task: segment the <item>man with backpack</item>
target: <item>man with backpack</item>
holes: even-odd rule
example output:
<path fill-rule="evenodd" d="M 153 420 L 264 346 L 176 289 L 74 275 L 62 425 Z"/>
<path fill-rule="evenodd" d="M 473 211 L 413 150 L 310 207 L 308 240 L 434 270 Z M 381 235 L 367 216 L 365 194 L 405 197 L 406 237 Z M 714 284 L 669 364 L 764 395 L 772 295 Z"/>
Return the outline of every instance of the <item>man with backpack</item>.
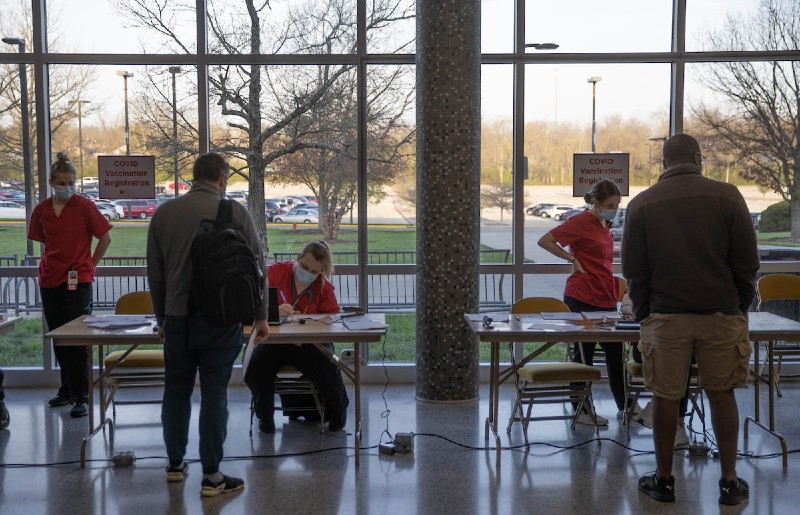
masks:
<path fill-rule="evenodd" d="M 191 397 L 198 369 L 201 386 L 201 404 L 199 422 L 200 456 L 203 472 L 200 495 L 208 497 L 240 490 L 245 486 L 242 479 L 226 476 L 219 471 L 227 429 L 227 387 L 234 363 L 242 347 L 242 323 L 255 321 L 256 342 L 264 342 L 268 336 L 267 311 L 263 273 L 264 263 L 263 251 L 253 222 L 245 208 L 238 203 L 224 199 L 227 180 L 228 165 L 222 155 L 210 153 L 199 156 L 193 165 L 193 184 L 189 192 L 160 206 L 149 225 L 147 248 L 148 278 L 159 334 L 164 339 L 165 385 L 162 410 L 163 433 L 168 456 L 167 481 L 182 481 L 188 472 L 185 457 L 191 413 Z"/>

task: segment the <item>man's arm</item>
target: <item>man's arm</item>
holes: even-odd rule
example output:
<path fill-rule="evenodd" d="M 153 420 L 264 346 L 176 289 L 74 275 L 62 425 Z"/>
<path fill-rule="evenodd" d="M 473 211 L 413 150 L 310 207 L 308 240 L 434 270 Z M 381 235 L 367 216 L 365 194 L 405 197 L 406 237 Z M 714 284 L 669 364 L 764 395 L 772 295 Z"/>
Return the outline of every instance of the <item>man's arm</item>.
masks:
<path fill-rule="evenodd" d="M 148 281 L 155 315 L 159 327 L 163 327 L 165 312 L 166 285 L 165 282 L 164 257 L 161 251 L 157 237 L 157 232 L 156 227 L 158 218 L 156 213 L 151 221 L 148 229 L 147 244 L 147 269 Z"/>
<path fill-rule="evenodd" d="M 730 248 L 729 261 L 732 272 L 733 280 L 739 296 L 739 308 L 744 313 L 748 312 L 755 297 L 755 283 L 760 265 L 757 246 L 757 240 L 751 217 L 742 197 L 733 216 L 732 224 L 729 235 L 730 241 Z"/>
<path fill-rule="evenodd" d="M 635 318 L 638 322 L 649 316 L 650 311 L 649 298 L 651 285 L 650 280 L 650 273 L 647 249 L 647 237 L 643 219 L 640 212 L 631 213 L 630 208 L 624 224 L 622 246 L 621 251 L 623 276 L 627 279 L 629 295 L 633 303 Z"/>

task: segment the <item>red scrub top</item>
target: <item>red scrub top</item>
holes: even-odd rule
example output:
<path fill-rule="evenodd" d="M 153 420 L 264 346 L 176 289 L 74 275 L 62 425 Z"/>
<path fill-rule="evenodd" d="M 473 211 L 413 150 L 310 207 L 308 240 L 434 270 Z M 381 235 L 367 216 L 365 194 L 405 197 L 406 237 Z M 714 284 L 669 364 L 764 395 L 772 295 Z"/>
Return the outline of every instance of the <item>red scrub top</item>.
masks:
<path fill-rule="evenodd" d="M 319 275 L 306 290 L 299 292 L 295 290 L 293 269 L 295 261 L 285 261 L 271 264 L 267 269 L 268 285 L 277 289 L 280 304 L 286 303 L 295 305 L 295 310 L 302 314 L 330 314 L 339 313 L 340 309 L 336 298 L 333 284 Z"/>
<path fill-rule="evenodd" d="M 614 279 L 612 266 L 613 254 L 613 238 L 606 223 L 587 211 L 573 217 L 549 232 L 561 246 L 569 246 L 571 252 L 579 261 L 587 273 L 573 273 L 567 280 L 565 291 L 566 295 L 597 307 L 615 309 L 618 298 L 618 286 Z"/>
<path fill-rule="evenodd" d="M 94 264 L 92 258 L 92 237 L 99 238 L 106 234 L 112 227 L 99 211 L 93 202 L 75 193 L 64 206 L 59 216 L 55 214 L 52 198 L 48 198 L 34 208 L 28 233 L 28 239 L 44 243 L 44 248 L 39 267 L 39 285 L 45 288 L 54 288 L 67 282 L 68 271 L 77 270 L 79 283 L 92 283 L 94 278 Z"/>

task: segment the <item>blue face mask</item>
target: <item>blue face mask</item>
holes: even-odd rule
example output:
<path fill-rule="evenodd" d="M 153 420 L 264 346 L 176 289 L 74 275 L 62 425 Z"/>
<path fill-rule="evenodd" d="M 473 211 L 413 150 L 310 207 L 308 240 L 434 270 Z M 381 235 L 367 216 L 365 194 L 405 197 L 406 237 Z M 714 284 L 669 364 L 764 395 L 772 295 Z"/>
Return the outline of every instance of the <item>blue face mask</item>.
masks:
<path fill-rule="evenodd" d="M 316 279 L 318 275 L 308 271 L 302 268 L 299 264 L 299 262 L 295 262 L 294 267 L 294 273 L 296 278 L 300 283 L 305 284 L 309 284 L 313 283 Z"/>
<path fill-rule="evenodd" d="M 74 195 L 75 191 L 74 187 L 66 186 L 53 186 L 54 194 L 60 201 L 66 202 Z"/>
<path fill-rule="evenodd" d="M 610 222 L 614 219 L 616 215 L 618 210 L 616 209 L 603 209 L 600 214 L 601 218 L 602 218 Z"/>

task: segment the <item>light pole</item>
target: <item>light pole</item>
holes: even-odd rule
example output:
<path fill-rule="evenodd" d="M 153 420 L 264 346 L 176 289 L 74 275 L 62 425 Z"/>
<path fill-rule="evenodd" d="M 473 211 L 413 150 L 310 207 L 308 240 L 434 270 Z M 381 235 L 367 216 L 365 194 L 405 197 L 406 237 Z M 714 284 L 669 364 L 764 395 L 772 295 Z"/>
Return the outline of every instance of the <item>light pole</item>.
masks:
<path fill-rule="evenodd" d="M 587 79 L 587 82 L 592 84 L 592 153 L 596 153 L 596 84 L 602 80 L 600 76 L 594 76 Z"/>
<path fill-rule="evenodd" d="M 82 104 L 87 104 L 92 102 L 85 100 L 80 99 L 77 101 L 78 105 L 79 143 L 80 170 L 81 178 L 81 192 L 84 192 L 84 161 L 83 154 L 82 121 Z"/>
<path fill-rule="evenodd" d="M 648 139 L 651 143 L 649 146 L 649 175 L 650 173 L 649 182 L 651 186 L 653 178 L 652 167 L 653 162 L 652 157 L 652 142 L 656 142 L 659 141 L 663 143 L 668 138 L 664 137 L 653 137 Z"/>
<path fill-rule="evenodd" d="M 133 77 L 135 75 L 133 73 L 123 70 L 118 70 L 117 73 L 118 76 L 122 76 L 124 80 L 124 92 L 125 114 L 125 135 L 126 151 L 126 155 L 130 155 L 129 121 L 128 102 L 128 83 L 127 81 L 129 77 Z"/>
<path fill-rule="evenodd" d="M 177 126 L 177 109 L 176 86 L 176 74 L 181 72 L 181 68 L 178 66 L 171 66 L 167 69 L 172 76 L 172 98 L 173 126 L 173 156 L 174 178 L 174 194 L 176 198 L 178 196 L 179 188 L 178 155 Z"/>
<path fill-rule="evenodd" d="M 23 62 L 19 64 L 20 83 L 20 100 L 22 133 L 23 167 L 25 195 L 26 229 L 30 226 L 34 198 L 32 172 L 32 163 L 29 124 L 28 100 L 26 66 Z M 25 41 L 21 38 L 16 38 L 6 37 L 1 40 L 10 45 L 17 45 L 20 54 L 25 53 Z M 32 239 L 27 239 L 27 244 L 26 251 L 28 256 L 34 256 L 34 247 Z"/>

